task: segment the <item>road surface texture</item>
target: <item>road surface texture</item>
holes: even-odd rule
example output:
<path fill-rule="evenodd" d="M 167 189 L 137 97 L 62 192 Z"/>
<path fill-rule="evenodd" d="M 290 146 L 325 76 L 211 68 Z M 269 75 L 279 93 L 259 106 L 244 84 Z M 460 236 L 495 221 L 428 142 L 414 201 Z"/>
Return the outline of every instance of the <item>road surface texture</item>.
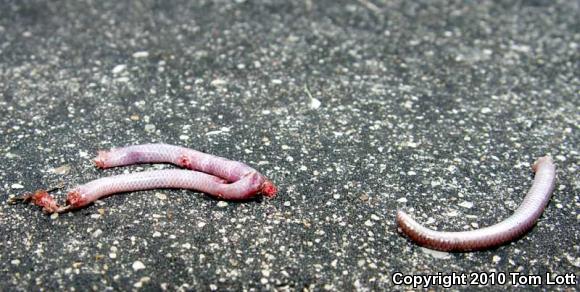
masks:
<path fill-rule="evenodd" d="M 239 0 L 193 1 L 2 1 L 0 8 L 0 291 L 54 290 L 68 291 L 105 290 L 398 290 L 413 289 L 412 285 L 395 285 L 405 275 L 463 275 L 492 290 L 549 289 L 567 291 L 578 289 L 578 284 L 549 286 L 545 274 L 580 276 L 580 181 L 579 177 L 580 113 L 580 4 L 576 1 L 332 1 Z M 190 190 L 152 190 L 112 196 L 75 212 L 49 217 L 30 205 L 9 205 L 7 199 L 37 189 L 65 185 L 56 195 L 63 202 L 67 189 L 91 180 L 115 174 L 173 167 L 169 165 L 145 165 L 104 170 L 96 169 L 91 161 L 98 149 L 152 142 L 177 144 L 250 164 L 273 180 L 281 190 L 276 198 L 227 203 Z M 557 166 L 557 184 L 550 203 L 535 227 L 523 238 L 495 249 L 468 253 L 442 253 L 421 248 L 396 231 L 395 213 L 402 208 L 428 227 L 443 230 L 467 230 L 489 226 L 509 216 L 518 207 L 533 179 L 531 164 L 542 155 L 551 155 Z M 532 275 L 540 275 L 540 286 L 526 286 Z M 499 281 L 506 275 L 505 284 L 491 286 L 491 277 Z M 453 290 L 471 289 L 473 285 L 452 285 Z M 519 273 L 514 284 L 510 273 Z"/>

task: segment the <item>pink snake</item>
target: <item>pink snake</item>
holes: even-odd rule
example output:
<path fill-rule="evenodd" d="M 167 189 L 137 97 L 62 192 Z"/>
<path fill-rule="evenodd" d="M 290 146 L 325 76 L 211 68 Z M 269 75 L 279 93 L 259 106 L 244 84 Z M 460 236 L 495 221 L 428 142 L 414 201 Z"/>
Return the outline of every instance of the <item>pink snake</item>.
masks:
<path fill-rule="evenodd" d="M 535 177 L 532 185 L 520 206 L 517 209 L 511 216 L 496 224 L 488 227 L 469 231 L 452 232 L 438 231 L 427 228 L 415 221 L 403 211 L 398 211 L 396 219 L 401 231 L 414 241 L 420 245 L 433 249 L 445 251 L 466 251 L 481 250 L 495 247 L 514 240 L 522 236 L 532 228 L 548 203 L 555 186 L 556 168 L 551 158 L 547 156 L 538 159 L 531 168 L 535 173 Z"/>
<path fill-rule="evenodd" d="M 196 190 L 227 200 L 244 200 L 260 195 L 273 198 L 277 192 L 276 186 L 263 175 L 256 170 L 243 163 L 204 153 L 183 147 L 164 144 L 144 144 L 112 149 L 111 151 L 99 151 L 98 155 L 94 160 L 97 166 L 103 169 L 142 163 L 171 163 L 191 170 L 173 169 L 157 170 L 126 174 L 98 179 L 76 187 L 68 192 L 66 206 L 59 206 L 47 191 L 39 190 L 33 194 L 24 196 L 20 200 L 29 201 L 43 208 L 44 213 L 59 213 L 83 207 L 101 198 L 117 193 L 163 188 L 176 188 Z"/>

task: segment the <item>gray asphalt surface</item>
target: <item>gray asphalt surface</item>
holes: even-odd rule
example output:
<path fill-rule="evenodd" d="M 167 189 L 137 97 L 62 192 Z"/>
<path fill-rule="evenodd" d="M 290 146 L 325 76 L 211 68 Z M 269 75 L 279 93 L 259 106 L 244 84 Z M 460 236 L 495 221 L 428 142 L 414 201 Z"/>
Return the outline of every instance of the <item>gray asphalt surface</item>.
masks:
<path fill-rule="evenodd" d="M 579 150 L 580 98 L 580 3 L 576 1 L 305 1 L 23 1 L 0 1 L 0 291 L 53 290 L 338 290 L 406 290 L 413 286 L 396 286 L 392 277 L 398 272 L 408 275 L 517 272 L 521 275 L 580 275 Z M 277 198 L 225 203 L 196 192 L 181 190 L 154 190 L 112 196 L 79 211 L 49 217 L 31 205 L 8 205 L 8 197 L 63 183 L 66 187 L 55 195 L 62 201 L 68 188 L 98 178 L 120 173 L 170 167 L 146 165 L 98 171 L 90 161 L 98 149 L 149 142 L 162 142 L 181 145 L 250 164 L 272 179 L 281 190 Z M 522 239 L 489 251 L 466 253 L 440 253 L 421 248 L 397 232 L 394 213 L 403 208 L 427 226 L 443 230 L 466 230 L 491 225 L 510 215 L 518 207 L 534 176 L 529 166 L 542 155 L 552 155 L 557 165 L 558 180 L 553 198 L 536 226 Z M 577 291 L 579 284 L 548 286 L 544 277 L 540 286 L 514 285 L 509 277 L 505 285 L 482 285 L 493 290 L 547 289 Z M 453 286 L 455 290 L 474 286 Z"/>

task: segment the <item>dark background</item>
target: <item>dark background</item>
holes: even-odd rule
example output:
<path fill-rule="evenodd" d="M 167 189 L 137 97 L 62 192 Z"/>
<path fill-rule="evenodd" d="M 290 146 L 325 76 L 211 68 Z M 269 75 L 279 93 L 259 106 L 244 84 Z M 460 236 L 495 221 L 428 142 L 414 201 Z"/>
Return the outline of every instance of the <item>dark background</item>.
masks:
<path fill-rule="evenodd" d="M 393 287 L 392 273 L 423 274 L 462 272 L 580 273 L 579 154 L 580 30 L 578 1 L 281 1 L 4 1 L 0 1 L 0 234 L 0 290 L 196 289 L 298 289 L 330 290 L 403 289 L 411 286 Z M 30 205 L 10 205 L 5 201 L 11 196 L 64 183 L 67 188 L 104 176 L 167 166 L 139 166 L 101 171 L 89 161 L 99 149 L 149 142 L 162 142 L 181 145 L 247 163 L 271 178 L 281 188 L 277 198 L 225 204 L 194 191 L 156 190 L 113 196 L 76 212 L 49 217 Z M 396 231 L 395 210 L 402 208 L 433 229 L 464 230 L 491 225 L 513 213 L 532 182 L 531 164 L 542 155 L 552 155 L 557 165 L 558 182 L 552 199 L 537 225 L 521 240 L 484 252 L 448 254 L 421 249 Z M 557 290 L 575 289 L 579 286 L 558 286 Z M 513 285 L 491 287 L 512 290 Z M 65 190 L 56 195 L 63 201 Z"/>

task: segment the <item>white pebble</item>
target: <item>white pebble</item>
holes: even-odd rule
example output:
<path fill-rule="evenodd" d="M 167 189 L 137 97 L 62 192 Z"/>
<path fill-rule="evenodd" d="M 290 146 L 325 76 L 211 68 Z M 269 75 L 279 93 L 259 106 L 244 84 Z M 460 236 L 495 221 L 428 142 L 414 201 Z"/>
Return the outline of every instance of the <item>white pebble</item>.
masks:
<path fill-rule="evenodd" d="M 19 259 L 15 259 L 11 261 L 11 264 L 16 266 L 20 265 L 21 261 Z"/>
<path fill-rule="evenodd" d="M 112 71 L 113 74 L 118 74 L 125 70 L 127 66 L 123 64 L 119 65 L 118 65 L 113 68 Z"/>
<path fill-rule="evenodd" d="M 134 58 L 145 58 L 149 56 L 149 53 L 146 51 L 138 51 L 140 52 L 136 52 L 131 56 Z"/>
<path fill-rule="evenodd" d="M 321 103 L 318 99 L 314 98 L 312 98 L 310 102 L 310 108 L 312 109 L 316 109 L 320 108 L 321 104 Z"/>
<path fill-rule="evenodd" d="M 20 184 L 16 183 L 14 184 L 12 184 L 11 187 L 13 189 L 20 189 L 24 188 L 24 186 Z"/>
<path fill-rule="evenodd" d="M 217 203 L 217 206 L 221 208 L 224 208 L 228 206 L 228 203 L 224 201 L 221 201 Z"/>
<path fill-rule="evenodd" d="M 214 131 L 210 131 L 205 134 L 206 135 L 214 135 L 221 134 L 222 132 L 221 130 L 218 130 Z"/>
<path fill-rule="evenodd" d="M 133 270 L 136 271 L 141 270 L 146 268 L 146 266 L 140 261 L 135 261 L 132 265 Z"/>
<path fill-rule="evenodd" d="M 55 168 L 53 168 L 49 171 L 56 174 L 58 174 L 63 175 L 68 173 L 70 171 L 71 167 L 70 165 L 66 164 L 65 165 Z"/>
<path fill-rule="evenodd" d="M 103 231 L 100 229 L 98 229 L 92 233 L 92 237 L 95 238 L 100 237 L 98 236 L 102 235 Z"/>
<path fill-rule="evenodd" d="M 468 209 L 473 207 L 474 203 L 473 205 L 473 202 L 464 201 L 458 204 L 458 205 L 465 208 L 469 208 Z"/>
<path fill-rule="evenodd" d="M 216 80 L 212 80 L 210 84 L 215 87 L 217 87 L 222 86 L 227 84 L 227 81 L 222 79 L 214 79 Z"/>
<path fill-rule="evenodd" d="M 459 216 L 459 212 L 455 210 L 450 210 L 452 211 L 447 212 L 445 215 L 449 217 L 455 217 Z"/>
<path fill-rule="evenodd" d="M 144 128 L 146 132 L 151 132 L 155 131 L 155 127 L 156 129 L 155 125 L 151 124 L 146 124 Z"/>
<path fill-rule="evenodd" d="M 447 259 L 452 257 L 450 253 L 446 252 L 439 251 L 421 247 L 420 250 L 424 253 L 434 258 L 441 259 Z"/>

